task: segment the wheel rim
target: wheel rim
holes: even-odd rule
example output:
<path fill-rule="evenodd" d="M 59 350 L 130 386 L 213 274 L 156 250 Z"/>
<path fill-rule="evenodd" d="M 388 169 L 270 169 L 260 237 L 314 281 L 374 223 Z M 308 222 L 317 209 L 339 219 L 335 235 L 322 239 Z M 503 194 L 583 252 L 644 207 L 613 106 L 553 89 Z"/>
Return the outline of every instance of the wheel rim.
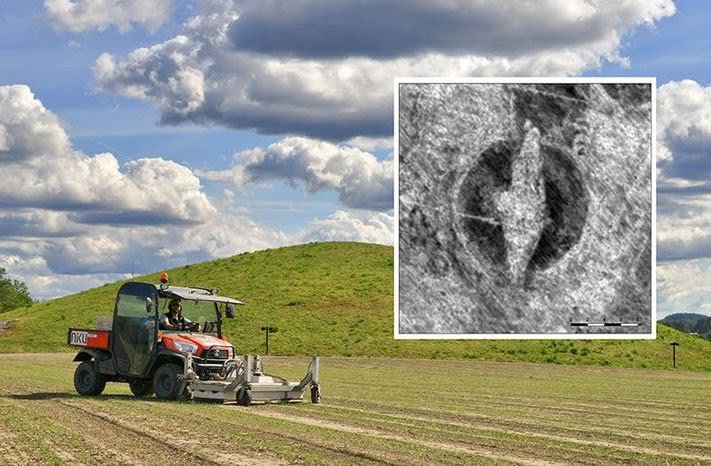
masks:
<path fill-rule="evenodd" d="M 172 394 L 173 389 L 174 385 L 173 381 L 169 374 L 162 374 L 159 379 L 159 383 L 158 384 L 160 389 L 162 393 L 168 395 Z"/>
<path fill-rule="evenodd" d="M 84 370 L 79 373 L 78 381 L 81 388 L 85 390 L 87 389 L 91 386 L 92 382 L 92 377 L 89 371 L 85 370 Z"/>

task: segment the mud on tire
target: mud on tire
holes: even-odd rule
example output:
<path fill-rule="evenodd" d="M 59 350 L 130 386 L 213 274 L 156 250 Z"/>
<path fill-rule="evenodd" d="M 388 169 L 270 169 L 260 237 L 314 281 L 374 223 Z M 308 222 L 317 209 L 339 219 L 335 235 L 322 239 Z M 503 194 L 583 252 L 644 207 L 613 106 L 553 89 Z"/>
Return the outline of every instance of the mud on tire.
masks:
<path fill-rule="evenodd" d="M 75 388 L 79 394 L 87 396 L 95 396 L 102 393 L 106 384 L 106 380 L 104 376 L 96 371 L 94 361 L 84 361 L 76 368 L 74 376 L 74 384 Z"/>

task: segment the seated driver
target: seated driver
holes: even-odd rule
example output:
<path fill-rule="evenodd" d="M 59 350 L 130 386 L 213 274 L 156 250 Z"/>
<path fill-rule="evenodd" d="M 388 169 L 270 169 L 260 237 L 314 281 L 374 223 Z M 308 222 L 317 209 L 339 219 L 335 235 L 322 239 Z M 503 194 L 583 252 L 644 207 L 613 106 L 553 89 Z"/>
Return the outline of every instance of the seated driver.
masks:
<path fill-rule="evenodd" d="M 169 304 L 169 310 L 162 317 L 160 323 L 160 328 L 163 330 L 180 330 L 190 326 L 191 321 L 183 317 L 181 313 L 182 309 L 180 299 L 172 299 Z"/>

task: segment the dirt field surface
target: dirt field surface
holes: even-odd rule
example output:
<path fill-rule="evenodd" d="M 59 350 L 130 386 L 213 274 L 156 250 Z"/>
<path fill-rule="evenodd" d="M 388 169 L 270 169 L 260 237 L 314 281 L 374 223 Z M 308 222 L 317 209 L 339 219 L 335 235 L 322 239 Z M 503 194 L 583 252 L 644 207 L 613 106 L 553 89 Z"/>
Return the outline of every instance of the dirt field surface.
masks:
<path fill-rule="evenodd" d="M 321 373 L 323 404 L 239 406 L 136 399 L 123 384 L 108 384 L 103 396 L 90 398 L 77 396 L 72 385 L 74 366 L 71 354 L 2 354 L 0 364 L 0 464 L 124 464 L 147 465 L 162 463 L 209 465 L 362 464 L 424 465 L 450 464 L 711 464 L 711 374 L 682 372 L 463 361 L 323 358 Z M 265 370 L 299 379 L 309 363 L 306 358 L 265 358 Z"/>

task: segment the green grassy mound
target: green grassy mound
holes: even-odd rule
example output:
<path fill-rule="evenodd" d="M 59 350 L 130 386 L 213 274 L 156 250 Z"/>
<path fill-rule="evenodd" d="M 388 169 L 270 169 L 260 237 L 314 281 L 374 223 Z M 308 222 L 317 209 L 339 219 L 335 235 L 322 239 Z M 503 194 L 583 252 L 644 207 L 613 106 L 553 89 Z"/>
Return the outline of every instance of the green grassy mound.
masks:
<path fill-rule="evenodd" d="M 657 368 L 669 368 L 671 364 L 671 340 L 681 343 L 677 350 L 677 367 L 681 369 L 711 371 L 711 342 L 658 324 L 657 340 L 393 340 L 393 247 L 356 243 L 313 243 L 255 252 L 169 270 L 172 284 L 218 288 L 221 294 L 243 300 L 247 305 L 238 308 L 236 319 L 227 322 L 225 333 L 241 353 L 264 353 L 264 334 L 259 327 L 266 325 L 278 327 L 278 332 L 270 336 L 270 354 L 287 355 L 360 356 L 410 358 L 449 358 Z M 115 283 L 2 314 L 0 320 L 9 321 L 9 325 L 0 335 L 0 353 L 74 351 L 65 342 L 68 327 L 93 327 L 96 316 L 111 316 L 116 293 L 121 283 Z M 158 272 L 134 280 L 158 282 Z"/>

